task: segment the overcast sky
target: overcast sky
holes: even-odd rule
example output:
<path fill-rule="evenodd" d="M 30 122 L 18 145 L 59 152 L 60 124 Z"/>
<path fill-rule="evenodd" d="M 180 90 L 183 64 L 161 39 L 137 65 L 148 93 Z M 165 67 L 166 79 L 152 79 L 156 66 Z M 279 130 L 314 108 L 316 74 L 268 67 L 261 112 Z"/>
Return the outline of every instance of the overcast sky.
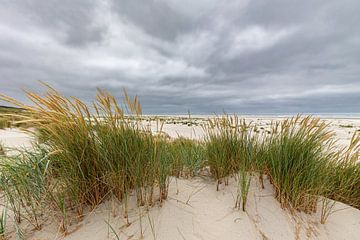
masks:
<path fill-rule="evenodd" d="M 24 99 L 21 89 L 41 90 L 38 80 L 45 81 L 70 96 L 75 95 L 87 101 L 93 100 L 97 87 L 109 89 L 114 95 L 121 97 L 123 87 L 127 88 L 130 93 L 139 95 L 145 113 L 185 113 L 189 110 L 193 113 L 233 112 L 244 113 L 282 113 L 311 112 L 315 113 L 338 112 L 360 112 L 360 0 L 270 0 L 233 1 L 229 0 L 167 0 L 147 1 L 130 0 L 126 1 L 112 0 L 101 1 L 59 0 L 0 0 L 0 92 L 19 98 Z"/>

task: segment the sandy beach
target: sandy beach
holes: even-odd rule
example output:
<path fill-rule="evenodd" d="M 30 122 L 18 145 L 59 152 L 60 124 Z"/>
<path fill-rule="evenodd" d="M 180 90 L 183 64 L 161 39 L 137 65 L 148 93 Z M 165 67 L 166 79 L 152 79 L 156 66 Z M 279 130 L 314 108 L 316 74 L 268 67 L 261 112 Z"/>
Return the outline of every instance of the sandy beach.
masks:
<path fill-rule="evenodd" d="M 218 191 L 214 182 L 198 178 L 189 180 L 182 179 L 178 180 L 172 178 L 168 200 L 161 206 L 157 205 L 148 211 L 139 212 L 135 207 L 129 214 L 131 225 L 127 227 L 123 214 L 121 206 L 116 203 L 109 201 L 99 206 L 95 211 L 90 213 L 79 223 L 75 223 L 69 229 L 70 234 L 64 238 L 58 231 L 58 226 L 54 223 L 44 226 L 43 230 L 34 232 L 30 239 L 62 239 L 66 240 L 87 239 L 91 240 L 106 239 L 117 239 L 110 229 L 107 222 L 116 230 L 120 239 L 163 239 L 176 239 L 180 240 L 185 239 L 194 240 L 207 239 L 211 240 L 222 239 L 242 239 L 246 240 L 281 239 L 287 240 L 294 239 L 311 239 L 336 240 L 357 239 L 360 233 L 360 211 L 340 203 L 336 204 L 334 211 L 325 225 L 319 223 L 319 215 L 293 214 L 281 208 L 279 204 L 275 199 L 271 186 L 267 183 L 263 191 L 253 180 L 249 196 L 249 204 L 246 212 L 234 209 L 236 186 L 234 182 Z"/>
<path fill-rule="evenodd" d="M 231 178 L 228 186 L 221 185 L 220 191 L 216 191 L 216 182 L 208 177 L 184 179 L 171 178 L 168 199 L 160 205 L 158 202 L 152 209 L 139 208 L 134 205 L 129 208 L 129 226 L 124 217 L 123 206 L 115 200 L 108 200 L 98 206 L 95 210 L 90 212 L 86 211 L 82 220 L 72 222 L 65 236 L 59 229 L 59 224 L 55 219 L 48 217 L 40 231 L 34 230 L 32 226 L 21 224 L 27 239 L 40 240 L 62 239 L 66 240 L 85 239 L 93 240 L 108 239 L 183 239 L 189 240 L 212 239 L 272 239 L 276 240 L 281 239 L 287 240 L 294 239 L 331 239 L 335 240 L 344 239 L 357 239 L 360 234 L 360 210 L 351 207 L 341 203 L 336 203 L 332 213 L 325 224 L 319 224 L 319 213 L 309 214 L 294 212 L 282 208 L 274 196 L 274 191 L 268 180 L 265 180 L 265 189 L 260 187 L 256 176 L 253 176 L 251 181 L 248 204 L 246 212 L 234 208 L 237 188 L 235 179 Z M 355 131 L 360 131 L 360 119 L 345 119 L 333 118 L 324 120 L 330 123 L 330 128 L 335 132 L 339 147 L 347 145 Z M 206 119 L 196 118 L 194 126 L 189 126 L 185 123 L 166 123 L 162 129 L 172 138 L 183 137 L 197 139 L 201 139 L 204 134 L 201 125 Z M 2 129 L 0 133 L 0 142 L 9 149 L 19 147 L 31 148 L 32 137 L 18 129 Z M 258 126 L 259 130 L 264 132 L 269 131 L 270 122 L 282 118 L 260 117 L 247 117 L 246 121 L 251 121 Z M 10 239 L 16 239 L 14 223 L 9 219 Z M 153 124 L 152 128 L 155 133 L 158 126 Z M 113 232 L 113 228 L 118 235 L 116 236 Z"/>

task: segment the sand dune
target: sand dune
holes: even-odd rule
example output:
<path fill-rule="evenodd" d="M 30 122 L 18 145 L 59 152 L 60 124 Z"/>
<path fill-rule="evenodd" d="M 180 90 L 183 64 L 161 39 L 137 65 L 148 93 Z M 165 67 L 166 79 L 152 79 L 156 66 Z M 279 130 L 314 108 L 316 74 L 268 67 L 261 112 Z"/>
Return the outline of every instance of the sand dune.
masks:
<path fill-rule="evenodd" d="M 82 221 L 74 222 L 69 228 L 66 236 L 60 233 L 57 221 L 51 218 L 46 220 L 41 231 L 33 231 L 31 226 L 21 225 L 26 234 L 26 239 L 64 239 L 68 240 L 83 239 L 95 240 L 106 239 L 117 239 L 112 231 L 111 227 L 117 232 L 119 239 L 177 239 L 181 240 L 220 239 L 310 239 L 357 239 L 360 235 L 360 210 L 351 207 L 337 202 L 334 209 L 326 224 L 320 224 L 319 210 L 316 214 L 293 213 L 281 208 L 274 196 L 273 189 L 267 181 L 263 190 L 254 176 L 251 182 L 248 205 L 245 212 L 234 208 L 237 188 L 235 180 L 231 180 L 229 186 L 223 186 L 216 192 L 216 183 L 207 178 L 181 179 L 172 178 L 168 198 L 160 207 L 159 203 L 149 210 L 132 206 L 129 215 L 129 227 L 124 217 L 122 205 L 114 200 L 110 200 L 102 204 L 94 211 L 86 214 Z M 348 144 L 353 133 L 360 129 L 360 119 L 331 119 L 331 127 L 336 133 L 340 146 Z M 7 147 L 31 147 L 31 139 L 27 134 L 15 129 L 0 130 L 0 141 Z M 200 139 L 203 135 L 200 118 L 198 126 L 190 126 L 178 124 L 165 124 L 164 130 L 171 138 L 181 136 Z M 272 118 L 248 118 L 259 126 L 260 131 L 268 132 Z M 8 225 L 11 233 L 11 239 L 16 239 L 14 225 L 9 219 Z M 155 131 L 157 126 L 152 126 Z"/>
<path fill-rule="evenodd" d="M 126 227 L 126 223 L 121 206 L 111 201 L 103 204 L 94 212 L 88 214 L 82 221 L 71 226 L 69 230 L 70 234 L 63 238 L 55 224 L 50 224 L 44 227 L 42 231 L 35 233 L 30 239 L 64 239 L 68 240 L 85 239 L 93 240 L 108 239 L 116 239 L 106 222 L 110 223 L 117 232 L 120 239 L 142 239 L 155 239 L 162 239 L 197 240 L 204 239 L 208 240 L 229 239 L 257 239 L 261 240 L 266 239 L 331 239 L 335 240 L 344 239 L 356 239 L 360 234 L 360 211 L 337 202 L 333 213 L 324 225 L 319 223 L 320 216 L 316 214 L 311 215 L 301 214 L 292 214 L 286 210 L 282 209 L 276 200 L 271 187 L 268 182 L 263 190 L 253 179 L 249 196 L 249 202 L 246 212 L 234 208 L 236 191 L 235 183 L 233 182 L 217 191 L 215 183 L 203 179 L 197 178 L 189 180 L 179 179 L 172 179 L 168 200 L 161 206 L 157 205 L 148 212 L 143 208 L 140 212 L 136 207 L 130 211 L 130 226 Z M 141 213 L 142 229 L 143 233 L 141 235 L 140 214 Z"/>

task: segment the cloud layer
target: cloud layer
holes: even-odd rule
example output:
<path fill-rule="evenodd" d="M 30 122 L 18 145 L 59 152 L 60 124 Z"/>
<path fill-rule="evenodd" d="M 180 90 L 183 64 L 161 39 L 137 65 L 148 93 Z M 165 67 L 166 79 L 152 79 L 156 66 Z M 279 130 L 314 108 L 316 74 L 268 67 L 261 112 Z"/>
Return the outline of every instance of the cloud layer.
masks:
<path fill-rule="evenodd" d="M 49 83 L 69 96 L 75 95 L 87 101 L 92 100 L 97 88 L 105 88 L 121 98 L 124 86 L 132 94 L 139 94 L 145 113 L 185 113 L 189 110 L 194 113 L 232 112 L 245 113 L 293 113 L 360 112 L 360 13 L 360 0 L 313 0 L 297 1 L 279 0 L 269 1 L 255 0 L 223 1 L 207 0 L 189 1 L 164 0 L 140 1 L 136 0 L 78 1 L 66 0 L 60 1 L 0 0 L 0 92 L 23 99 L 21 88 L 39 90 L 38 79 Z"/>

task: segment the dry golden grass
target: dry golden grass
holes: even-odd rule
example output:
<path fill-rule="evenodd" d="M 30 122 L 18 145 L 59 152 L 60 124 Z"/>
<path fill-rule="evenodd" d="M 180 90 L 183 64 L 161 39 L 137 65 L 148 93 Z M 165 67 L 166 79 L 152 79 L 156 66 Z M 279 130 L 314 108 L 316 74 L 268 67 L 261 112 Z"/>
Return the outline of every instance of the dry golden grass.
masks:
<path fill-rule="evenodd" d="M 129 196 L 134 193 L 138 206 L 152 206 L 158 198 L 162 203 L 167 197 L 170 175 L 181 177 L 190 177 L 198 175 L 204 167 L 209 167 L 212 177 L 216 179 L 218 190 L 221 183 L 228 184 L 228 178 L 233 176 L 238 179 L 238 193 L 235 205 L 245 211 L 250 182 L 254 172 L 259 173 L 261 182 L 264 176 L 268 176 L 276 192 L 276 197 L 284 208 L 314 213 L 318 202 L 324 197 L 344 202 L 360 209 L 360 167 L 359 162 L 360 134 L 356 132 L 349 147 L 339 150 L 334 147 L 334 137 L 327 124 L 316 118 L 299 116 L 280 122 L 273 122 L 271 134 L 261 134 L 253 124 L 240 119 L 236 116 L 227 116 L 210 120 L 208 125 L 204 127 L 206 134 L 204 141 L 194 141 L 186 139 L 171 140 L 161 135 L 154 135 L 143 120 L 139 98 L 132 98 L 124 91 L 124 107 L 107 91 L 99 90 L 94 104 L 88 105 L 75 97 L 70 98 L 63 95 L 55 89 L 46 85 L 48 89 L 45 97 L 27 90 L 26 94 L 33 104 L 28 105 L 7 96 L 0 95 L 0 99 L 22 108 L 27 114 L 14 113 L 10 116 L 19 118 L 17 124 L 30 124 L 38 130 L 33 134 L 41 139 L 33 151 L 26 151 L 16 156 L 1 157 L 0 172 L 1 170 L 0 185 L 18 221 L 25 218 L 37 228 L 41 226 L 40 215 L 51 212 L 61 221 L 61 228 L 65 231 L 70 221 L 68 213 L 75 210 L 81 216 L 85 207 L 95 207 L 109 197 L 115 197 L 124 204 L 126 218 Z M 327 201 L 322 201 L 322 222 L 326 220 L 333 205 Z M 163 122 L 159 128 L 161 134 Z"/>

